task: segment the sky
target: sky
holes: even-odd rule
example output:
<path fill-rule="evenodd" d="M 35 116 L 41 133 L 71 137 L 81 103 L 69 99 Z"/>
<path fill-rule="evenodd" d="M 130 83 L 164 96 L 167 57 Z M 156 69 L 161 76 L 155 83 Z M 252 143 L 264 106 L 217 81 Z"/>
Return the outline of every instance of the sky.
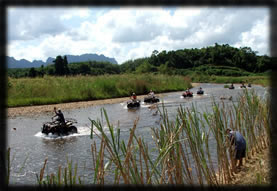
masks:
<path fill-rule="evenodd" d="M 221 44 L 228 44 L 234 47 L 250 47 L 253 51 L 257 51 L 259 55 L 270 55 L 269 50 L 269 22 L 270 16 L 268 8 L 263 7 L 165 7 L 158 7 L 44 7 L 8 7 L 7 22 L 7 55 L 18 59 L 25 59 L 30 61 L 37 60 L 41 60 L 45 62 L 48 57 L 55 57 L 59 55 L 79 55 L 88 53 L 97 54 L 102 54 L 108 57 L 115 58 L 118 63 L 121 64 L 128 60 L 151 56 L 153 50 L 162 51 L 197 48 L 212 46 L 216 43 Z"/>

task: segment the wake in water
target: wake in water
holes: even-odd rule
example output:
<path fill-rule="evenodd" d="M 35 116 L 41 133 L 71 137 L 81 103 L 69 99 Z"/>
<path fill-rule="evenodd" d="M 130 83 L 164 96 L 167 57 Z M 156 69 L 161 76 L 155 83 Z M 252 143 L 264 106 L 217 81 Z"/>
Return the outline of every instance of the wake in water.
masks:
<path fill-rule="evenodd" d="M 34 136 L 46 139 L 61 139 L 73 137 L 84 136 L 90 136 L 91 134 L 91 128 L 87 126 L 85 127 L 77 127 L 78 132 L 73 134 L 65 135 L 59 135 L 50 133 L 47 135 L 41 132 L 36 133 Z M 105 126 L 103 127 L 105 132 L 108 131 L 108 126 Z M 94 129 L 94 134 L 99 132 L 95 127 Z"/>
<path fill-rule="evenodd" d="M 72 137 L 77 136 L 81 136 L 90 135 L 91 131 L 90 127 L 77 127 L 78 132 L 73 134 L 65 135 L 61 135 L 59 136 L 58 134 L 54 134 L 50 133 L 47 135 L 41 132 L 36 133 L 35 136 L 38 137 L 44 138 L 47 139 L 58 139 Z"/>

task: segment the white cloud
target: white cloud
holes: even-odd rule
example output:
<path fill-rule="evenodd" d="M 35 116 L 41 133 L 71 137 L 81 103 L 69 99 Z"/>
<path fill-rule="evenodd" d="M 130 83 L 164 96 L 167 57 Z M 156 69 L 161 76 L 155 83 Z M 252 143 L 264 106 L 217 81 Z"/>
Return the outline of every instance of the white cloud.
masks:
<path fill-rule="evenodd" d="M 23 58 L 30 60 L 37 59 L 46 60 L 49 56 L 54 57 L 58 55 L 71 54 L 75 55 L 87 53 L 96 53 L 115 58 L 120 63 L 127 60 L 141 57 L 150 56 L 153 50 L 172 50 L 188 48 L 199 48 L 214 45 L 214 43 L 225 44 L 238 47 L 243 46 L 250 46 L 253 50 L 257 50 L 261 53 L 268 53 L 269 46 L 268 39 L 268 27 L 269 11 L 265 8 L 211 8 L 179 7 L 175 9 L 153 8 L 131 8 L 118 8 L 112 9 L 92 8 L 94 9 L 83 8 L 35 9 L 9 9 L 10 18 L 8 19 L 9 39 L 8 54 L 18 59 Z M 35 55 L 28 51 L 32 50 Z"/>
<path fill-rule="evenodd" d="M 267 15 L 264 19 L 255 21 L 255 24 L 250 31 L 244 32 L 241 35 L 241 41 L 235 44 L 233 44 L 237 47 L 243 47 L 248 46 L 246 47 L 251 47 L 252 50 L 260 52 L 258 53 L 261 54 L 268 54 L 269 52 L 269 35 L 265 35 L 265 34 L 269 34 L 269 18 Z"/>

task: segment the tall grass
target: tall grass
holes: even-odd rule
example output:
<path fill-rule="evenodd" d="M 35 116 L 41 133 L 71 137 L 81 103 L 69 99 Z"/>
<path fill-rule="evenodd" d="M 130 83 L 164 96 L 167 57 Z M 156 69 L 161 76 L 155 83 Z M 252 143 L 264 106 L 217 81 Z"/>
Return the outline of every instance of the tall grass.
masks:
<path fill-rule="evenodd" d="M 64 77 L 55 77 L 47 76 L 43 78 L 24 78 L 16 79 L 8 78 L 7 105 L 9 107 L 32 105 L 50 104 L 66 102 L 81 101 L 121 97 L 129 96 L 133 92 L 139 95 L 148 93 L 150 89 L 158 93 L 161 92 L 183 90 L 191 86 L 190 81 L 189 81 L 183 77 L 179 76 L 154 75 L 148 74 L 140 75 L 125 74 L 121 75 L 86 76 Z"/>
<path fill-rule="evenodd" d="M 229 128 L 239 131 L 243 134 L 247 142 L 247 159 L 256 153 L 269 146 L 270 123 L 269 102 L 258 97 L 254 91 L 245 90 L 243 94 L 240 95 L 237 103 L 217 102 L 213 101 L 212 111 L 199 112 L 193 104 L 190 109 L 179 106 L 175 120 L 169 119 L 167 111 L 164 106 L 158 109 L 162 120 L 159 128 L 152 128 L 153 147 L 149 147 L 149 143 L 145 142 L 143 137 L 138 137 L 135 132 L 137 127 L 138 119 L 134 121 L 134 125 L 130 130 L 128 140 L 123 140 L 120 132 L 120 128 L 115 128 L 109 121 L 108 116 L 105 110 L 101 109 L 102 116 L 104 116 L 109 131 L 104 131 L 103 120 L 91 120 L 91 130 L 96 135 L 91 137 L 92 141 L 91 146 L 93 169 L 94 174 L 92 184 L 168 184 L 211 185 L 215 186 L 230 183 L 233 177 L 233 173 L 232 168 L 234 164 L 232 159 L 233 149 L 226 134 L 226 129 Z M 42 178 L 45 167 L 44 165 L 40 174 L 39 183 L 45 182 L 51 185 L 55 182 L 61 184 L 77 184 L 77 181 L 67 181 L 72 179 L 72 173 L 67 173 L 67 169 L 72 169 L 70 164 L 65 170 L 63 181 L 60 181 L 60 173 L 53 174 L 45 180 Z M 100 140 L 100 144 L 95 143 Z M 75 173 L 72 180 L 76 177 Z"/>
<path fill-rule="evenodd" d="M 72 162 L 73 161 L 67 161 L 67 165 L 63 170 L 61 166 L 60 165 L 57 171 L 56 175 L 53 173 L 50 174 L 45 176 L 45 171 L 47 164 L 47 160 L 49 159 L 45 159 L 43 166 L 40 171 L 40 175 L 36 174 L 38 184 L 41 186 L 71 186 L 79 184 L 82 184 L 81 176 L 77 176 L 77 168 L 78 170 L 77 162 L 74 167 L 73 169 Z M 77 177 L 78 177 L 78 181 L 77 182 Z"/>
<path fill-rule="evenodd" d="M 10 157 L 10 148 L 7 149 L 6 158 L 7 162 L 6 175 L 6 184 L 8 185 L 10 182 L 10 172 L 11 168 Z"/>
<path fill-rule="evenodd" d="M 270 84 L 270 78 L 269 74 L 268 76 L 241 76 L 237 77 L 231 76 L 217 76 L 213 75 L 209 76 L 201 74 L 194 74 L 196 75 L 191 75 L 190 77 L 192 81 L 192 82 L 211 83 L 228 83 L 226 84 L 235 83 L 240 83 L 244 82 L 245 83 L 258 84 L 264 86 L 269 86 Z"/>

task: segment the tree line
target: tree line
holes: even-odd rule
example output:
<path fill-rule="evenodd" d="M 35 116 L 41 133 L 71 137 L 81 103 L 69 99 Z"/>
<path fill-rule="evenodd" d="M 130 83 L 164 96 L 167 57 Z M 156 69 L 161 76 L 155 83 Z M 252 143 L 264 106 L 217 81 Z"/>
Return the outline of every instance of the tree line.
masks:
<path fill-rule="evenodd" d="M 34 77 L 48 75 L 54 75 L 58 76 L 69 75 L 98 75 L 109 74 L 132 73 L 147 73 L 172 74 L 187 75 L 192 72 L 197 72 L 212 75 L 235 76 L 250 75 L 254 73 L 260 73 L 269 72 L 273 67 L 273 58 L 266 55 L 260 56 L 249 47 L 236 48 L 232 47 L 227 44 L 220 45 L 216 43 L 214 44 L 216 45 L 198 49 L 197 48 L 176 50 L 159 52 L 156 50 L 153 51 L 150 57 L 140 58 L 133 60 L 129 60 L 119 65 L 106 62 L 100 62 L 92 61 L 68 64 L 66 56 L 57 56 L 52 65 L 49 65 L 45 67 L 43 65 L 39 68 L 21 69 L 8 69 L 8 75 L 12 77 Z"/>

